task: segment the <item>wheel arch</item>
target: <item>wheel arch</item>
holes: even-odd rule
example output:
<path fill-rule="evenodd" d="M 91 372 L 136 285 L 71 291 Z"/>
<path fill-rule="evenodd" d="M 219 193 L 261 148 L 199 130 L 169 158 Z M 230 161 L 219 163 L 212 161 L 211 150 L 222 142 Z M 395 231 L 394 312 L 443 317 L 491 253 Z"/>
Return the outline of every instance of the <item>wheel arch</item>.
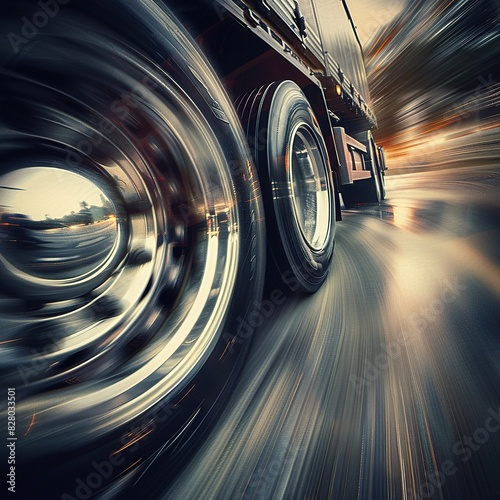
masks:
<path fill-rule="evenodd" d="M 269 27 L 264 31 L 260 25 L 253 26 L 247 16 L 245 25 L 231 13 L 214 1 L 208 5 L 201 1 L 208 14 L 202 20 L 190 21 L 188 12 L 183 18 L 183 3 L 174 0 L 174 12 L 179 11 L 180 17 L 187 25 L 198 44 L 218 73 L 233 103 L 237 103 L 239 97 L 261 87 L 266 86 L 276 81 L 290 80 L 298 85 L 308 100 L 319 123 L 325 143 L 333 176 L 336 216 L 337 221 L 342 220 L 339 190 L 339 172 L 340 166 L 333 135 L 329 113 L 322 84 L 311 69 L 298 59 L 284 40 Z"/>

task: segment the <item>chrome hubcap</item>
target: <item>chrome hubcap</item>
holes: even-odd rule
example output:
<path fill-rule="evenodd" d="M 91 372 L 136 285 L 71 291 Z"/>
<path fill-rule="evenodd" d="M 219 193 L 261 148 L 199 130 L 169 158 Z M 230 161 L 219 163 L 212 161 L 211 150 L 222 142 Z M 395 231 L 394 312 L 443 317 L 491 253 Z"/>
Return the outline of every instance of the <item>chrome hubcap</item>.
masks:
<path fill-rule="evenodd" d="M 329 238 L 331 210 L 331 203 L 328 184 L 327 164 L 311 129 L 307 124 L 303 123 L 298 125 L 291 135 L 290 146 L 290 156 L 288 164 L 292 199 L 296 221 L 307 244 L 314 250 L 321 250 Z"/>
<path fill-rule="evenodd" d="M 103 283 L 116 271 L 123 256 L 128 238 L 128 225 L 122 201 L 117 198 L 103 182 L 63 169 L 43 166 L 22 168 L 0 175 L 3 205 L 0 209 L 0 280 L 8 283 L 10 288 L 17 296 L 27 299 L 48 301 L 63 300 L 76 296 L 84 295 Z"/>

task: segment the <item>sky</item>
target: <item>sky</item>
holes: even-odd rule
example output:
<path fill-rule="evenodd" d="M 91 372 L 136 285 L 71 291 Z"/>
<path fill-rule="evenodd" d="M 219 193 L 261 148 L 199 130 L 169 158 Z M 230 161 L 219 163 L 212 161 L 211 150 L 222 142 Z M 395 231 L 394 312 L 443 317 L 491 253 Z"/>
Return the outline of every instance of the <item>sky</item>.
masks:
<path fill-rule="evenodd" d="M 407 0 L 347 0 L 347 4 L 351 13 L 353 19 L 357 28 L 358 35 L 364 47 L 376 31 L 390 22 L 403 10 Z"/>
<path fill-rule="evenodd" d="M 346 0 L 363 46 L 371 97 L 378 124 L 374 134 L 378 142 L 385 147 L 389 162 L 400 167 L 430 166 L 437 162 L 442 166 L 465 162 L 464 147 L 470 148 L 470 160 L 492 161 L 500 155 L 500 2 L 496 0 L 380 0 Z"/>
<path fill-rule="evenodd" d="M 72 211 L 77 212 L 82 208 L 79 202 L 86 201 L 88 205 L 102 206 L 101 191 L 91 182 L 81 176 L 65 170 L 46 167 L 37 167 L 15 170 L 2 176 L 0 184 L 11 187 L 15 187 L 17 189 L 1 189 L 2 205 L 13 213 L 22 213 L 32 219 L 38 221 L 45 220 L 47 216 L 51 218 L 59 218 L 69 215 Z"/>

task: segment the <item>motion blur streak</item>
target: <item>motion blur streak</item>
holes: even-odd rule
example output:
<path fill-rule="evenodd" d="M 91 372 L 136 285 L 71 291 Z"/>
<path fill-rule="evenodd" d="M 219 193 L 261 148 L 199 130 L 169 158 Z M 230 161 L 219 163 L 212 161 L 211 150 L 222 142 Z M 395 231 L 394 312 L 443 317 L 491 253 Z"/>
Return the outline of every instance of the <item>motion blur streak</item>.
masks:
<path fill-rule="evenodd" d="M 164 498 L 254 498 L 415 499 L 419 498 L 472 499 L 500 498 L 500 340 L 498 335 L 500 287 L 500 198 L 500 169 L 482 167 L 404 175 L 388 179 L 389 197 L 381 206 L 368 206 L 344 213 L 344 220 L 338 227 L 337 253 L 329 279 L 316 295 L 300 299 L 290 297 L 270 318 L 257 335 L 237 389 L 211 436 Z"/>
<path fill-rule="evenodd" d="M 500 3 L 495 0 L 416 0 L 409 3 L 395 19 L 376 34 L 365 49 L 370 88 L 379 125 L 376 137 L 386 147 L 390 164 L 396 167 L 456 166 L 467 161 L 471 165 L 485 160 L 489 162 L 492 157 L 500 158 L 500 30 Z"/>

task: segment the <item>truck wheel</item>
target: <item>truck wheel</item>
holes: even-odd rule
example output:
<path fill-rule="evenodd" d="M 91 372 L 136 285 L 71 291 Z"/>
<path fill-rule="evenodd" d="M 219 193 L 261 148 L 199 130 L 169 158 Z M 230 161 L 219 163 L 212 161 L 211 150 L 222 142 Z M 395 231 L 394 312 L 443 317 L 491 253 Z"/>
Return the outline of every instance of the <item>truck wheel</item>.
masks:
<path fill-rule="evenodd" d="M 372 174 L 371 178 L 356 181 L 352 184 L 346 184 L 341 187 L 341 191 L 343 202 L 347 209 L 361 204 L 372 203 L 378 203 L 385 198 L 385 186 L 382 173 L 378 161 L 374 141 L 369 132 L 367 144 L 366 143 L 371 160 L 369 164 Z"/>
<path fill-rule="evenodd" d="M 385 178 L 385 173 L 381 170 L 379 168 L 379 179 L 381 195 L 381 201 L 386 199 L 387 191 L 386 193 Z"/>
<path fill-rule="evenodd" d="M 326 278 L 333 255 L 335 226 L 335 208 L 332 177 L 325 145 L 319 126 L 310 105 L 299 87 L 291 81 L 274 83 L 255 91 L 242 100 L 239 109 L 251 148 L 258 166 L 265 206 L 267 235 L 272 262 L 271 272 L 278 271 L 280 279 L 294 291 L 313 292 L 319 288 Z"/>
<path fill-rule="evenodd" d="M 371 178 L 356 181 L 352 184 L 343 185 L 341 188 L 342 199 L 346 208 L 354 207 L 358 205 L 370 203 L 378 204 L 381 200 L 381 190 L 379 177 L 376 172 Z"/>
<path fill-rule="evenodd" d="M 380 195 L 379 201 L 385 200 L 386 194 L 385 183 L 385 179 L 384 172 L 382 171 L 378 157 L 376 144 L 373 138 L 370 133 L 369 146 L 370 144 L 370 153 L 373 160 L 373 165 L 374 165 L 377 177 Z"/>
<path fill-rule="evenodd" d="M 118 477 L 121 484 L 138 471 L 134 464 L 148 465 L 148 457 L 161 447 L 163 457 L 185 450 L 195 430 L 210 417 L 231 386 L 248 341 L 245 318 L 260 299 L 264 276 L 265 237 L 259 188 L 239 121 L 219 81 L 198 49 L 174 18 L 153 0 L 126 0 L 109 2 L 74 0 L 64 5 L 51 2 L 52 14 L 31 1 L 12 2 L 4 7 L 0 21 L 2 33 L 10 33 L 0 41 L 0 154 L 0 378 L 3 387 L 17 388 L 18 459 L 26 470 L 22 486 L 33 499 L 56 487 L 74 497 L 79 477 L 94 494 Z M 104 459 L 113 471 L 86 483 Z M 2 414 L 2 427 L 8 418 Z"/>
<path fill-rule="evenodd" d="M 379 169 L 378 173 L 380 190 L 380 201 L 384 200 L 386 199 L 386 195 L 385 178 L 385 174 Z"/>

